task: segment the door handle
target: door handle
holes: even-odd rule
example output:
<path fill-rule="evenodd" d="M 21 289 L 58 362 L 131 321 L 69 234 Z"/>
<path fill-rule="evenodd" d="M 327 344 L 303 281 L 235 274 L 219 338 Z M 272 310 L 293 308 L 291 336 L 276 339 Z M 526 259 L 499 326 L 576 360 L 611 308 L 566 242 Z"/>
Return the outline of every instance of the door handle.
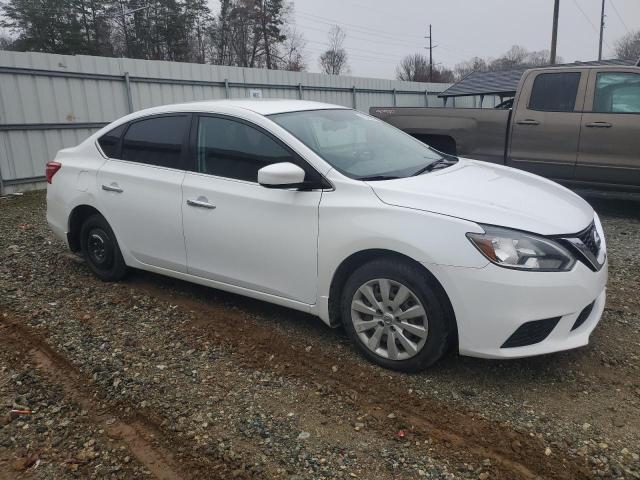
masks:
<path fill-rule="evenodd" d="M 214 209 L 217 207 L 213 204 L 209 203 L 207 199 L 204 197 L 198 197 L 196 200 L 188 199 L 186 203 L 190 206 L 209 209 Z"/>
<path fill-rule="evenodd" d="M 526 119 L 522 120 L 519 120 L 515 123 L 522 125 L 539 125 L 540 123 L 539 121 L 532 119 Z"/>
<path fill-rule="evenodd" d="M 588 123 L 585 124 L 586 127 L 595 128 L 608 128 L 612 127 L 612 124 L 607 122 L 597 121 L 596 122 L 592 122 Z"/>
<path fill-rule="evenodd" d="M 122 193 L 123 189 L 119 187 L 116 183 L 111 183 L 113 184 L 107 185 L 102 184 L 102 190 L 107 191 L 118 193 Z"/>

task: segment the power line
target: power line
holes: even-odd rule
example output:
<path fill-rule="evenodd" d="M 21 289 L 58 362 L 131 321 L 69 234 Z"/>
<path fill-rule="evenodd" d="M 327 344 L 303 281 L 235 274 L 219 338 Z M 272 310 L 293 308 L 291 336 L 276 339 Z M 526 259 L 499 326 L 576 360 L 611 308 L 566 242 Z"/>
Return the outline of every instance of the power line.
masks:
<path fill-rule="evenodd" d="M 389 46 L 398 46 L 405 49 L 409 46 L 411 48 L 415 51 L 422 49 L 424 47 L 406 43 L 402 44 L 379 39 L 377 40 L 369 38 L 361 37 L 348 32 L 347 38 L 352 38 L 372 43 Z M 438 46 L 446 50 L 452 56 L 465 61 L 468 57 L 463 57 L 453 52 L 448 48 L 439 44 Z M 308 29 L 317 31 L 322 32 L 326 32 L 326 30 L 318 28 L 312 27 L 302 23 L 298 24 L 304 29 Z M 382 54 L 395 55 L 391 52 L 386 52 Z M 373 53 L 378 54 L 381 52 L 370 52 Z"/>
<path fill-rule="evenodd" d="M 387 54 L 379 52 L 363 49 L 352 47 L 345 47 L 345 50 L 350 53 L 351 50 L 353 50 L 373 55 L 372 59 L 373 58 L 378 58 L 385 57 L 391 60 L 396 60 L 403 56 L 400 54 Z M 325 43 L 318 41 L 308 40 L 309 43 L 314 43 L 326 47 Z"/>
<path fill-rule="evenodd" d="M 422 37 L 403 33 L 402 34 L 386 33 L 381 31 L 358 25 L 340 21 L 326 17 L 307 13 L 296 10 L 297 14 L 307 18 L 302 18 L 304 20 L 331 25 L 339 25 L 350 28 L 360 34 L 370 36 L 379 39 L 377 43 L 394 43 L 400 45 L 407 45 L 416 48 L 415 44 L 404 41 L 398 39 L 399 34 L 403 37 L 413 37 L 422 39 Z M 466 59 L 474 55 L 469 53 L 456 50 L 449 47 L 447 50 L 459 58 Z M 368 37 L 362 40 L 373 42 Z M 354 38 L 360 38 L 351 34 Z M 388 40 L 382 42 L 386 37 Z M 438 45 L 442 46 L 442 42 Z"/>
<path fill-rule="evenodd" d="M 614 1 L 610 0 L 609 2 L 613 9 L 616 15 L 627 32 L 629 34 L 631 33 L 630 29 L 627 26 L 619 12 L 615 5 Z"/>
<path fill-rule="evenodd" d="M 389 43 L 385 41 L 378 41 L 352 35 L 353 34 L 348 33 L 347 38 L 354 38 L 366 41 L 370 43 L 379 43 L 385 45 L 389 45 Z M 300 24 L 305 29 L 315 30 L 316 31 L 325 33 L 328 32 L 324 29 L 313 27 L 306 25 Z M 412 45 L 413 48 L 417 49 L 422 48 L 419 46 Z M 393 54 L 392 52 L 382 52 L 384 53 Z M 402 46 L 403 49 L 407 47 Z M 375 53 L 381 53 L 376 51 Z"/>
<path fill-rule="evenodd" d="M 310 18 L 304 18 L 301 20 L 312 22 L 328 25 L 328 26 L 339 25 L 347 28 L 351 31 L 355 31 L 356 33 L 378 39 L 377 42 L 411 46 L 415 47 L 418 42 L 412 43 L 400 40 L 393 36 L 388 37 L 384 34 L 376 32 L 370 32 L 355 28 L 343 23 L 335 21 L 327 21 Z M 369 38 L 362 38 L 365 40 L 370 41 L 376 41 Z M 354 35 L 351 35 L 355 38 L 361 38 Z"/>
<path fill-rule="evenodd" d="M 599 28 L 595 25 L 576 0 L 573 0 L 573 1 L 575 5 L 589 24 L 590 24 L 594 31 L 594 32 L 599 33 Z M 610 50 L 612 48 L 611 47 L 609 43 L 605 40 L 604 41 L 604 42 L 607 46 Z"/>
<path fill-rule="evenodd" d="M 300 15 L 314 18 L 325 23 L 334 24 L 340 24 L 344 26 L 348 26 L 353 28 L 362 30 L 364 32 L 370 32 L 376 35 L 381 36 L 387 36 L 393 39 L 397 39 L 397 34 L 391 33 L 387 33 L 383 31 L 376 30 L 364 25 L 353 24 L 351 23 L 339 21 L 335 19 L 328 17 L 323 16 L 297 10 L 296 12 Z M 402 37 L 414 37 L 417 39 L 422 37 L 415 35 L 402 33 Z"/>
<path fill-rule="evenodd" d="M 370 60 L 391 62 L 395 62 L 399 60 L 402 56 L 400 55 L 396 56 L 392 56 L 386 57 L 378 55 L 376 52 L 359 49 L 358 50 L 365 53 L 352 53 L 350 48 L 345 48 L 349 57 L 362 59 L 365 60 Z M 307 49 L 315 52 L 321 54 L 326 51 L 326 45 L 321 42 L 311 41 L 310 43 L 316 44 Z"/>
<path fill-rule="evenodd" d="M 588 16 L 584 11 L 577 1 L 578 0 L 573 0 L 574 3 L 588 23 L 591 25 L 595 32 L 598 32 L 598 29 Z"/>

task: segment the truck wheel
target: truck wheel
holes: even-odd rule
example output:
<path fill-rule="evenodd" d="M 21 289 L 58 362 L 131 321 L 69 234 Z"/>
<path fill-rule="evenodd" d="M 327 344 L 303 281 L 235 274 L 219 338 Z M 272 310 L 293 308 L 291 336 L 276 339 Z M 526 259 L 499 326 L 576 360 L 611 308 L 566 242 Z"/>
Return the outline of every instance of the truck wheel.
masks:
<path fill-rule="evenodd" d="M 452 323 L 437 292 L 431 287 L 423 272 L 413 265 L 389 259 L 380 259 L 369 262 L 356 270 L 347 281 L 342 295 L 341 312 L 345 329 L 348 335 L 365 357 L 383 367 L 408 372 L 418 371 L 431 365 L 446 353 L 453 332 Z"/>
<path fill-rule="evenodd" d="M 81 242 L 81 249 L 88 266 L 98 278 L 104 281 L 117 281 L 123 278 L 127 272 L 127 268 L 118 245 L 117 241 L 113 232 L 105 218 L 102 215 L 96 214 L 91 216 L 83 223 L 80 236 Z"/>

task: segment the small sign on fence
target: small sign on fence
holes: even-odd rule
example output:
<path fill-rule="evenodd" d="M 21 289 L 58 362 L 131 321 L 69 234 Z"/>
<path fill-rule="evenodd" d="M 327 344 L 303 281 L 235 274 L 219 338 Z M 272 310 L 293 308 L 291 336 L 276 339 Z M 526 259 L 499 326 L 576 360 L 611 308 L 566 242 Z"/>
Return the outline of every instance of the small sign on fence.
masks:
<path fill-rule="evenodd" d="M 262 90 L 260 89 L 250 89 L 249 92 L 249 97 L 252 98 L 262 98 Z"/>

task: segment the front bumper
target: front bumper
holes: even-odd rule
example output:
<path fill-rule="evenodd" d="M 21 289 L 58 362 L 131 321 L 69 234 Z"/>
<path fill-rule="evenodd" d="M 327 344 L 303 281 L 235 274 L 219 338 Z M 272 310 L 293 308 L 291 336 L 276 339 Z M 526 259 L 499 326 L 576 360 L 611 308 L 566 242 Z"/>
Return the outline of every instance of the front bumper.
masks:
<path fill-rule="evenodd" d="M 460 354 L 488 358 L 516 358 L 543 354 L 576 348 L 588 344 L 589 336 L 601 318 L 605 303 L 608 265 L 607 261 L 596 273 L 579 261 L 570 272 L 526 272 L 504 268 L 491 264 L 481 268 L 470 268 L 435 265 L 425 265 L 440 282 L 449 296 L 457 320 Z M 516 347 L 502 347 L 506 340 L 525 322 L 561 317 L 556 326 L 542 341 L 528 345 Z M 592 311 L 579 327 L 572 329 L 580 313 L 593 302 Z"/>

